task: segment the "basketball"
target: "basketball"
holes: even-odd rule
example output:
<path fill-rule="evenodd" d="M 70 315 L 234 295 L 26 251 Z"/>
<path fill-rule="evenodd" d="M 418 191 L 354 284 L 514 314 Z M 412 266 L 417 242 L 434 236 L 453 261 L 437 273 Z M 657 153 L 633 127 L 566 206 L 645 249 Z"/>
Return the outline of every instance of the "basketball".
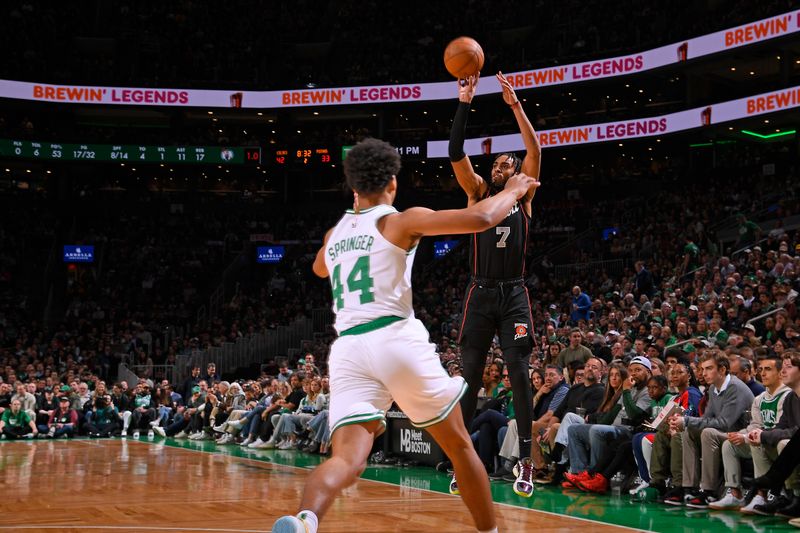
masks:
<path fill-rule="evenodd" d="M 447 46 L 444 52 L 444 61 L 446 69 L 450 74 L 459 79 L 465 78 L 479 73 L 484 63 L 484 53 L 479 43 L 475 40 L 469 37 L 462 36 L 451 41 Z"/>

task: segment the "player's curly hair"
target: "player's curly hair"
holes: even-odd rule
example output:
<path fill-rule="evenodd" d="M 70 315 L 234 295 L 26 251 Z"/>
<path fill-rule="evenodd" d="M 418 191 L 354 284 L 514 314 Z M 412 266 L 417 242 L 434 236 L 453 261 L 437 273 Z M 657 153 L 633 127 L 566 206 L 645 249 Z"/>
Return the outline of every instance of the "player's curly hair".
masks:
<path fill-rule="evenodd" d="M 507 157 L 513 164 L 515 169 L 515 173 L 519 173 L 521 169 L 522 159 L 516 154 L 512 152 L 504 152 L 496 155 L 494 159 L 495 161 L 499 158 L 503 156 L 507 156 Z"/>
<path fill-rule="evenodd" d="M 397 176 L 401 167 L 400 157 L 395 148 L 380 139 L 368 138 L 359 143 L 348 152 L 343 164 L 347 184 L 351 189 L 360 194 L 370 194 L 382 191 L 391 180 L 393 176 Z"/>

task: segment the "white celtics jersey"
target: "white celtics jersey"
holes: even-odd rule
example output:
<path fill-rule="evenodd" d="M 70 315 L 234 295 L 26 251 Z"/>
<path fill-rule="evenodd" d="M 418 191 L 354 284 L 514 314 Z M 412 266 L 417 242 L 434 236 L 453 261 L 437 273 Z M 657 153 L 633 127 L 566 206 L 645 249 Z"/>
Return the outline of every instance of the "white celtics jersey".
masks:
<path fill-rule="evenodd" d="M 413 318 L 411 272 L 416 248 L 409 253 L 389 242 L 377 229 L 377 220 L 389 214 L 398 212 L 393 206 L 383 204 L 362 210 L 357 215 L 349 209 L 334 228 L 327 242 L 325 253 L 325 262 L 330 278 L 333 295 L 333 310 L 336 314 L 335 327 L 338 333 L 387 317 Z"/>

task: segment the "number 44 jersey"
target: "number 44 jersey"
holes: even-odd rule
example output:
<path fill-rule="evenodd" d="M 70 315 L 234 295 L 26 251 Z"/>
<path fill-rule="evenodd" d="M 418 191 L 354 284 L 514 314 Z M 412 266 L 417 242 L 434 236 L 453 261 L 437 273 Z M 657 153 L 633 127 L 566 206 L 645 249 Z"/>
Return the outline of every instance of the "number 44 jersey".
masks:
<path fill-rule="evenodd" d="M 362 210 L 357 214 L 349 209 L 333 229 L 326 245 L 325 262 L 330 278 L 333 296 L 333 310 L 336 314 L 335 327 L 338 333 L 384 318 L 413 318 L 411 272 L 416 248 L 406 251 L 389 242 L 378 230 L 377 223 L 382 217 L 398 212 L 394 207 L 383 204 Z"/>

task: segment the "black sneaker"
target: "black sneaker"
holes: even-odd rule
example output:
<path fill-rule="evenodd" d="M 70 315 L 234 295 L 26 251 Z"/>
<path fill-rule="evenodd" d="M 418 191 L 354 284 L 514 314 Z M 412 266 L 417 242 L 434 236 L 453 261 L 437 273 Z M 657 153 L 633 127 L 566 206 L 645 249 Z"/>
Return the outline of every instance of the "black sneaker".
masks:
<path fill-rule="evenodd" d="M 786 506 L 777 510 L 775 514 L 777 516 L 791 519 L 800 517 L 800 497 L 796 496 L 793 496 L 788 506 Z"/>
<path fill-rule="evenodd" d="M 765 516 L 772 516 L 779 510 L 790 505 L 791 501 L 781 493 L 781 494 L 776 495 L 774 491 L 769 491 L 766 504 L 762 505 L 756 505 L 754 508 L 754 513 Z"/>
<path fill-rule="evenodd" d="M 439 472 L 449 474 L 453 474 L 453 469 L 451 461 L 445 460 L 438 463 L 435 468 Z"/>
<path fill-rule="evenodd" d="M 668 505 L 679 506 L 684 505 L 684 500 L 685 492 L 683 487 L 675 487 L 666 492 L 664 496 L 663 503 Z"/>
<path fill-rule="evenodd" d="M 511 471 L 504 466 L 500 466 L 496 471 L 489 475 L 489 480 L 499 481 L 504 480 L 505 476 L 512 475 L 515 480 L 516 478 Z"/>
<path fill-rule="evenodd" d="M 698 509 L 707 509 L 709 506 L 709 494 L 702 490 L 694 491 L 689 494 L 686 499 L 686 506 L 691 508 Z"/>

